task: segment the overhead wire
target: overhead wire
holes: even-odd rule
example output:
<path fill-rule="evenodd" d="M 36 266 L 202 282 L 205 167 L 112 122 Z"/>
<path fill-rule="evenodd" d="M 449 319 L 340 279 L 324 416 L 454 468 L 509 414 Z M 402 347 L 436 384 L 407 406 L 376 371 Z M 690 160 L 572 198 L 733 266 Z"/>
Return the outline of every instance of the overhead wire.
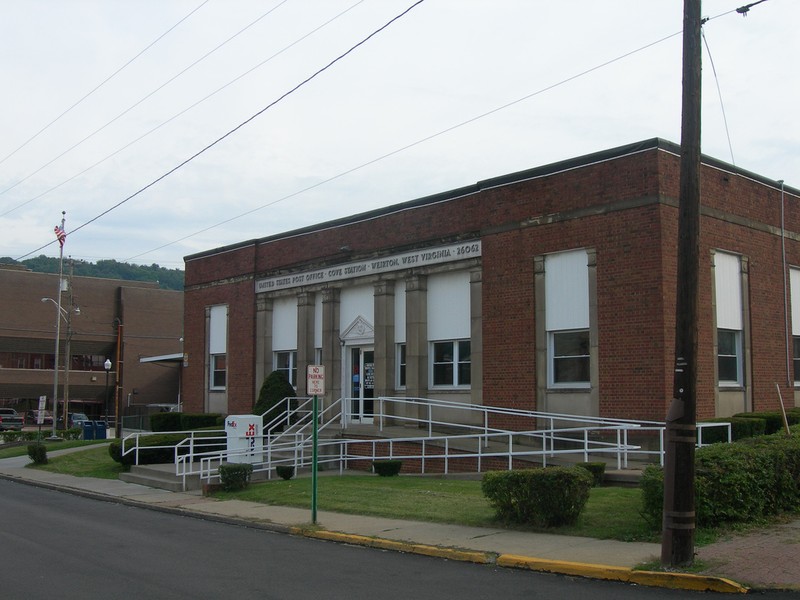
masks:
<path fill-rule="evenodd" d="M 367 0 L 359 0 L 271 55 L 197 101 L 142 134 L 96 162 L 55 185 L 30 198 L 24 202 L 0 214 L 1 218 L 30 203 L 56 190 L 114 157 L 168 124 L 211 98 L 303 41 L 332 23 Z"/>
<path fill-rule="evenodd" d="M 10 186 L 0 191 L 1 196 L 31 178 L 67 154 L 105 129 L 128 113 L 203 61 L 270 14 L 290 0 L 281 0 L 279 3 L 236 33 L 225 40 L 160 85 L 107 122 L 29 174 Z M 3 216 L 33 201 L 29 200 L 0 215 Z"/>
<path fill-rule="evenodd" d="M 179 26 L 201 8 L 211 0 L 205 0 L 178 21 L 115 71 L 78 100 L 57 116 L 10 153 L 0 160 L 0 165 L 13 156 L 66 115 L 96 92 L 160 41 Z"/>
<path fill-rule="evenodd" d="M 282 197 L 228 219 L 224 220 L 168 243 L 126 259 L 128 261 L 167 247 L 287 200 L 326 184 L 457 129 L 568 83 L 682 34 L 678 31 L 614 58 L 589 68 L 548 86 L 444 129 L 356 166 Z M 425 0 L 419 0 L 379 29 L 340 56 L 227 133 L 145 186 L 113 206 L 68 233 L 72 234 L 99 219 L 140 194 L 193 160 L 232 134 L 323 72 Z M 21 260 L 55 243 L 52 241 L 18 258 Z M 740 11 L 736 9 L 705 19 L 706 22 Z"/>
<path fill-rule="evenodd" d="M 560 81 L 463 121 L 365 162 L 277 199 L 189 234 L 165 244 L 125 259 L 126 262 L 168 247 L 255 213 L 259 211 L 295 197 L 360 170 L 395 155 L 472 123 L 580 78 L 680 35 L 683 31 L 678 31 L 614 58 L 579 72 Z M 704 19 L 704 23 L 736 12 L 742 14 L 738 8 Z M 727 131 L 727 120 L 725 119 L 726 133 Z M 710 50 L 707 46 L 710 59 Z M 733 160 L 732 146 L 731 155 Z M 750 6 L 760 3 L 756 2 Z M 730 147 L 730 136 L 728 140 Z M 714 73 L 716 78 L 716 69 Z"/>
<path fill-rule="evenodd" d="M 418 0 L 383 25 L 352 46 L 343 53 L 286 92 L 235 127 L 177 165 L 124 199 L 75 228 L 67 233 L 70 235 L 80 230 L 133 199 L 206 152 L 257 118 L 265 112 L 310 82 L 403 17 L 426 0 Z M 24 255 L 16 260 L 20 260 L 51 245 L 52 241 Z"/>

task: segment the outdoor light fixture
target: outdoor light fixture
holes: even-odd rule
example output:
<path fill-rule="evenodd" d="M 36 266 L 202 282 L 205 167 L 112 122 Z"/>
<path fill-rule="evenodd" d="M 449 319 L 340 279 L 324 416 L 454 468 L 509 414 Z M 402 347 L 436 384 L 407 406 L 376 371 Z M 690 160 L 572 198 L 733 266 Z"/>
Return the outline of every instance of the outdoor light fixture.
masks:
<path fill-rule="evenodd" d="M 103 365 L 106 374 L 105 391 L 105 415 L 106 425 L 108 425 L 108 398 L 109 378 L 109 374 L 112 367 L 112 363 L 110 359 L 107 358 Z"/>

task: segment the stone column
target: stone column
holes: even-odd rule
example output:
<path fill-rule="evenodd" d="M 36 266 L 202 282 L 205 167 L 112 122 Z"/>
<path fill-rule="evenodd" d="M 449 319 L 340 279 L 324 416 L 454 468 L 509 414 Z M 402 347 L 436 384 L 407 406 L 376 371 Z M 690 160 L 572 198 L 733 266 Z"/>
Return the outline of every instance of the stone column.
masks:
<path fill-rule="evenodd" d="M 482 405 L 483 378 L 482 349 L 482 270 L 470 271 L 470 318 L 471 332 L 470 336 L 471 342 L 471 404 Z"/>
<path fill-rule="evenodd" d="M 303 397 L 307 396 L 306 376 L 307 366 L 314 363 L 315 354 L 314 349 L 315 305 L 315 295 L 312 291 L 298 294 L 297 299 L 297 383 L 297 395 Z"/>
<path fill-rule="evenodd" d="M 395 355 L 394 339 L 395 341 L 394 318 L 395 285 L 393 281 L 382 281 L 375 284 L 374 289 L 374 341 L 375 363 L 375 397 L 394 395 Z"/>
<path fill-rule="evenodd" d="M 326 378 L 326 393 L 325 400 L 326 406 L 342 396 L 341 368 L 342 362 L 342 350 L 340 336 L 340 288 L 327 288 L 322 291 L 322 363 L 325 368 Z"/>
<path fill-rule="evenodd" d="M 255 391 L 254 398 L 257 399 L 264 380 L 268 374 L 272 369 L 271 365 L 272 345 L 272 316 L 273 304 L 272 299 L 263 294 L 259 294 L 256 298 L 255 349 L 254 381 Z"/>
<path fill-rule="evenodd" d="M 427 277 L 423 275 L 410 277 L 406 282 L 406 392 L 408 397 L 415 398 L 428 397 L 428 356 L 427 321 Z M 426 415 L 424 409 L 420 409 L 419 414 L 414 415 L 423 419 Z"/>

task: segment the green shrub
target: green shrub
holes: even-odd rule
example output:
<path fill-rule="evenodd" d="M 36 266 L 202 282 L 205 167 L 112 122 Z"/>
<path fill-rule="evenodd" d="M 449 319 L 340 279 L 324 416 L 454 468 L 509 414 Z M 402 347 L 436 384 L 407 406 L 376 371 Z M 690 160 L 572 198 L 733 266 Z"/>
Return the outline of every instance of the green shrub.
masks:
<path fill-rule="evenodd" d="M 284 373 L 280 371 L 272 371 L 265 379 L 261 387 L 258 398 L 254 406 L 253 411 L 254 415 L 263 415 L 263 424 L 266 425 L 278 416 L 284 409 L 282 402 L 285 398 L 292 398 L 296 397 L 296 393 L 294 389 Z"/>
<path fill-rule="evenodd" d="M 741 439 L 764 435 L 766 424 L 766 420 L 759 418 L 731 417 L 725 418 L 716 418 L 702 421 L 708 423 L 730 423 L 732 441 L 742 440 Z M 704 445 L 728 441 L 727 434 L 727 428 L 721 427 L 703 428 L 702 440 Z"/>
<path fill-rule="evenodd" d="M 724 523 L 749 522 L 783 512 L 797 512 L 800 507 L 800 437 L 777 434 L 746 439 L 730 444 L 717 444 L 696 450 L 695 470 L 696 522 L 698 526 L 713 527 Z M 663 472 L 660 467 L 649 466 L 644 470 L 641 481 L 643 514 L 647 521 L 660 527 L 663 501 Z"/>
<path fill-rule="evenodd" d="M 606 463 L 602 462 L 582 462 L 575 465 L 576 466 L 585 469 L 592 475 L 593 481 L 593 486 L 598 486 L 603 482 Z"/>
<path fill-rule="evenodd" d="M 252 464 L 242 463 L 220 464 L 219 470 L 220 482 L 224 490 L 229 491 L 238 491 L 246 488 L 249 484 L 253 469 Z"/>
<path fill-rule="evenodd" d="M 173 412 L 161 412 L 150 415 L 150 423 L 151 431 L 156 432 L 181 431 L 181 413 Z"/>
<path fill-rule="evenodd" d="M 664 473 L 662 467 L 655 465 L 649 465 L 644 468 L 640 481 L 640 486 L 642 493 L 642 509 L 641 514 L 645 520 L 652 529 L 660 531 L 662 527 L 663 501 Z"/>
<path fill-rule="evenodd" d="M 495 510 L 498 518 L 502 520 L 548 527 L 571 524 L 575 522 L 585 506 L 588 499 L 593 479 L 588 470 L 560 467 L 510 471 L 484 473 L 481 486 L 484 495 Z"/>
<path fill-rule="evenodd" d="M 217 426 L 217 422 L 221 415 L 217 413 L 182 413 L 180 420 L 180 431 L 189 431 L 206 428 L 213 428 Z"/>
<path fill-rule="evenodd" d="M 34 464 L 48 464 L 47 450 L 46 445 L 39 443 L 27 445 L 28 456 L 30 457 Z"/>
<path fill-rule="evenodd" d="M 290 465 L 279 465 L 275 467 L 276 474 L 284 480 L 290 480 L 294 475 L 294 466 Z"/>
<path fill-rule="evenodd" d="M 381 460 L 376 460 L 372 462 L 373 471 L 380 476 L 385 477 L 396 476 L 399 474 L 402 467 L 402 461 L 394 459 L 390 460 L 385 459 Z"/>
<path fill-rule="evenodd" d="M 739 413 L 734 415 L 734 417 L 753 419 L 763 419 L 765 422 L 765 429 L 764 434 L 769 435 L 775 433 L 783 429 L 783 418 L 781 413 L 777 411 L 771 411 L 767 412 L 763 412 Z"/>

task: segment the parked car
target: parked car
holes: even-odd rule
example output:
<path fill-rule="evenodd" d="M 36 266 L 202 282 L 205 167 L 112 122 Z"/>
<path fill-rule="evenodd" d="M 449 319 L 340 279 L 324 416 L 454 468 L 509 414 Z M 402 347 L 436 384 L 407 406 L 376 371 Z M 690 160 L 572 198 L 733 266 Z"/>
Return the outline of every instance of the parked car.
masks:
<path fill-rule="evenodd" d="M 90 420 L 85 413 L 69 413 L 68 428 L 82 427 L 84 422 L 86 422 Z"/>
<path fill-rule="evenodd" d="M 24 424 L 24 420 L 23 416 L 17 413 L 16 410 L 9 408 L 0 408 L 0 431 L 5 430 L 22 430 Z"/>
<path fill-rule="evenodd" d="M 39 422 L 38 418 L 40 413 L 42 413 L 42 425 L 52 425 L 53 421 L 52 415 L 51 411 L 43 410 L 44 411 L 34 410 L 29 410 L 26 414 L 26 423 L 29 425 L 37 425 Z"/>

